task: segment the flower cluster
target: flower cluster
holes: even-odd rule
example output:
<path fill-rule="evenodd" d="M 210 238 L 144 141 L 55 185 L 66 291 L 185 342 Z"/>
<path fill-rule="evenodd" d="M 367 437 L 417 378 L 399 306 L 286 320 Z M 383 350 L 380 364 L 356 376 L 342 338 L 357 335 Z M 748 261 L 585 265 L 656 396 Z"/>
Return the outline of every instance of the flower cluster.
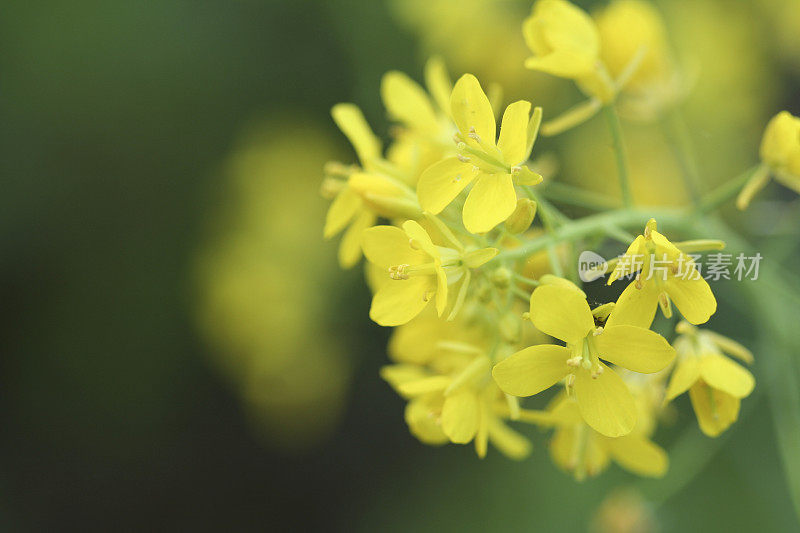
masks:
<path fill-rule="evenodd" d="M 363 253 L 373 298 L 369 316 L 379 325 L 395 327 L 388 350 L 392 361 L 380 374 L 407 403 L 404 417 L 412 434 L 427 445 L 472 443 L 479 457 L 486 455 L 489 442 L 510 458 L 522 459 L 532 451 L 528 438 L 514 425 L 527 424 L 554 429 L 550 450 L 554 462 L 580 479 L 600 473 L 612 461 L 639 475 L 661 476 L 668 470 L 668 455 L 653 439 L 667 403 L 688 390 L 701 430 L 715 437 L 738 418 L 740 401 L 751 393 L 754 377 L 724 353 L 751 363 L 753 355 L 735 341 L 699 328 L 715 314 L 718 304 L 711 286 L 698 272 L 695 253 L 723 249 L 726 243 L 704 237 L 688 208 L 648 212 L 632 204 L 616 108 L 626 104 L 653 113 L 675 102 L 687 87 L 667 45 L 666 28 L 654 7 L 638 0 L 618 0 L 592 16 L 565 0 L 538 0 L 521 28 L 532 54 L 523 66 L 575 81 L 591 100 L 545 125 L 550 135 L 576 126 L 602 108 L 609 114 L 613 144 L 618 149 L 619 179 L 625 206 L 572 219 L 550 201 L 532 157 L 544 112 L 527 101 L 515 101 L 503 109 L 472 74 L 464 74 L 453 84 L 441 59 L 430 59 L 425 68 L 425 88 L 398 71 L 385 74 L 380 93 L 392 124 L 392 141 L 385 149 L 354 104 L 335 105 L 332 117 L 354 147 L 358 164 L 329 163 L 322 191 L 332 199 L 324 231 L 329 238 L 344 230 L 339 257 L 343 267 L 355 266 Z M 782 113 L 770 124 L 761 151 L 758 188 L 769 174 L 792 187 L 800 177 L 798 119 Z M 620 257 L 606 266 L 607 284 L 619 288 L 618 298 L 600 304 L 586 292 L 598 291 L 598 284 L 581 286 L 574 268 L 579 245 L 617 242 L 628 239 Z M 724 199 L 731 199 L 742 189 L 749 199 L 758 187 L 742 183 Z M 560 389 L 544 403 L 539 398 L 554 388 Z M 694 240 L 672 241 L 680 233 Z M 669 231 L 660 232 L 655 215 Z M 644 227 L 637 237 L 627 231 Z"/>

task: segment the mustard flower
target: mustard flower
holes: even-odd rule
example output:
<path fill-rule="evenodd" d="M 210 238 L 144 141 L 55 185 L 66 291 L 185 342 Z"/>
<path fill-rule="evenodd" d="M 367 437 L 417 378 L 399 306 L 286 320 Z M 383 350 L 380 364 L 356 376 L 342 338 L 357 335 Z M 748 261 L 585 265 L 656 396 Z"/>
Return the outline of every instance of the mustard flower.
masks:
<path fill-rule="evenodd" d="M 425 444 L 437 445 L 449 442 L 460 444 L 474 443 L 477 455 L 482 458 L 486 455 L 488 442 L 492 442 L 505 455 L 514 459 L 522 459 L 530 453 L 531 446 L 527 439 L 509 427 L 503 420 L 510 417 L 506 401 L 503 394 L 491 380 L 489 357 L 477 350 L 465 349 L 459 350 L 439 349 L 436 356 L 425 365 L 409 363 L 389 365 L 382 368 L 381 375 L 398 393 L 409 401 L 405 411 L 406 421 L 412 434 Z"/>
<path fill-rule="evenodd" d="M 382 283 L 373 297 L 370 318 L 382 326 L 397 326 L 408 322 L 420 313 L 434 297 L 438 316 L 443 315 L 448 303 L 448 285 L 464 280 L 459 293 L 466 294 L 471 268 L 477 268 L 495 256 L 499 250 L 492 248 L 486 248 L 468 251 L 453 237 L 450 242 L 455 248 L 434 245 L 427 231 L 417 222 L 409 220 L 403 223 L 402 229 L 394 226 L 378 226 L 365 230 L 363 234 L 363 250 L 368 260 L 388 273 L 388 280 Z M 460 294 L 458 300 L 462 302 L 464 297 Z"/>
<path fill-rule="evenodd" d="M 716 310 L 717 303 L 709 284 L 702 277 L 691 257 L 684 253 L 657 230 L 656 220 L 651 219 L 647 224 L 643 234 L 638 236 L 619 260 L 608 280 L 609 285 L 623 276 L 636 274 L 636 278 L 622 293 L 608 319 L 607 326 L 626 324 L 649 328 L 655 318 L 656 308 L 660 306 L 665 316 L 670 317 L 673 302 L 687 321 L 693 324 L 704 324 Z"/>
<path fill-rule="evenodd" d="M 514 396 L 532 396 L 565 379 L 569 390 L 574 393 L 581 415 L 588 425 L 605 436 L 618 437 L 630 433 L 636 422 L 637 415 L 633 397 L 621 377 L 600 359 L 642 373 L 654 373 L 666 367 L 674 359 L 675 351 L 663 337 L 647 329 L 629 325 L 617 325 L 604 328 L 595 326 L 595 321 L 584 294 L 576 288 L 560 285 L 541 285 L 533 292 L 530 302 L 530 318 L 536 328 L 542 332 L 565 342 L 566 346 L 547 344 L 528 347 L 500 362 L 493 368 L 493 375 L 502 391 Z"/>
<path fill-rule="evenodd" d="M 495 142 L 497 131 L 494 111 L 478 80 L 469 73 L 457 80 L 450 97 L 450 111 L 458 130 L 457 136 L 458 155 L 441 160 L 425 170 L 421 176 L 417 188 L 420 204 L 425 211 L 436 215 L 446 208 L 468 185 L 472 185 L 463 207 L 463 224 L 470 233 L 486 233 L 508 218 L 515 210 L 517 203 L 515 184 L 532 185 L 541 182 L 541 176 L 530 171 L 524 164 L 531 152 L 541 119 L 541 109 L 537 107 L 531 115 L 531 103 L 520 100 L 508 106 L 503 116 L 499 139 Z"/>
<path fill-rule="evenodd" d="M 323 194 L 334 198 L 327 214 L 324 229 L 324 238 L 330 238 L 347 228 L 339 248 L 339 262 L 344 269 L 354 266 L 361 257 L 361 234 L 367 228 L 372 227 L 380 216 L 388 218 L 419 218 L 422 214 L 413 189 L 399 178 L 391 163 L 383 159 L 381 153 L 381 143 L 371 130 L 359 108 L 351 104 L 338 104 L 331 110 L 334 120 L 341 130 L 349 138 L 362 166 L 347 166 L 337 163 L 329 163 L 326 167 L 327 178 L 323 183 Z"/>
<path fill-rule="evenodd" d="M 800 194 L 800 119 L 783 110 L 769 121 L 763 136 L 760 149 L 761 166 L 757 167 L 737 198 L 737 208 L 745 209 L 755 195 L 768 184 L 771 175 L 780 183 Z"/>
<path fill-rule="evenodd" d="M 614 84 L 600 58 L 600 37 L 596 24 L 586 12 L 566 0 L 539 0 L 534 4 L 531 16 L 526 19 L 523 25 L 523 33 L 527 44 L 534 55 L 526 60 L 525 65 L 529 69 L 541 71 L 556 76 L 575 80 L 584 91 L 604 102 L 609 102 L 614 99 L 615 91 Z"/>
<path fill-rule="evenodd" d="M 641 424 L 637 423 L 636 430 L 626 435 L 614 438 L 603 435 L 590 427 L 583 420 L 577 400 L 566 395 L 559 395 L 546 414 L 532 417 L 530 413 L 522 412 L 521 419 L 539 420 L 541 424 L 554 426 L 556 430 L 550 442 L 549 448 L 552 459 L 561 468 L 572 473 L 579 480 L 597 475 L 604 471 L 612 460 L 633 473 L 649 477 L 661 477 L 666 473 L 668 466 L 668 457 L 665 451 L 651 440 L 649 433 L 637 430 Z M 654 418 L 653 411 L 639 412 L 640 417 Z"/>
<path fill-rule="evenodd" d="M 737 420 L 741 401 L 751 393 L 755 385 L 755 380 L 750 372 L 726 356 L 727 353 L 747 363 L 751 363 L 753 359 L 751 352 L 735 341 L 710 331 L 697 329 L 683 321 L 676 327 L 676 331 L 682 334 L 674 343 L 677 354 L 676 365 L 671 377 L 666 394 L 666 400 L 670 401 L 688 390 L 691 402 L 697 417 L 700 428 L 707 436 L 716 437 Z"/>
<path fill-rule="evenodd" d="M 615 0 L 595 14 L 601 45 L 600 57 L 613 79 L 626 81 L 619 89 L 625 96 L 623 103 L 628 115 L 644 118 L 656 116 L 666 107 L 674 103 L 687 90 L 671 54 L 664 22 L 658 10 L 652 3 L 641 0 Z M 629 70 L 632 63 L 641 53 L 641 57 L 634 71 Z"/>
<path fill-rule="evenodd" d="M 450 115 L 449 100 L 453 85 L 442 60 L 433 56 L 425 65 L 425 83 L 428 91 L 404 73 L 397 71 L 386 72 L 381 81 L 381 96 L 390 119 L 398 123 L 391 131 L 395 141 L 389 149 L 388 158 L 398 166 L 404 169 L 411 179 L 410 185 L 416 185 L 422 170 L 443 158 L 456 154 L 451 140 L 456 130 Z"/>

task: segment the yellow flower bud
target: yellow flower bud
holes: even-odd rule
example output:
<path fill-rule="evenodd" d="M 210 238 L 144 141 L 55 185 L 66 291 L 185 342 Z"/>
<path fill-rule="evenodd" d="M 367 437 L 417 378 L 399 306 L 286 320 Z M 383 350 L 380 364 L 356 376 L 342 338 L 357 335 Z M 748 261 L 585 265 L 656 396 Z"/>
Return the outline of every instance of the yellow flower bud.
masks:
<path fill-rule="evenodd" d="M 513 213 L 505 222 L 505 226 L 508 231 L 513 234 L 518 234 L 523 232 L 529 228 L 536 214 L 537 206 L 535 201 L 526 198 L 522 198 L 517 200 L 517 205 Z"/>
<path fill-rule="evenodd" d="M 527 45 L 535 55 L 527 59 L 525 65 L 528 69 L 539 70 L 560 77 L 576 79 L 590 75 L 594 70 L 599 57 L 600 41 L 596 26 L 587 13 L 565 0 L 539 0 L 533 7 L 532 15 L 524 21 L 523 32 Z"/>
<path fill-rule="evenodd" d="M 763 137 L 760 152 L 761 159 L 775 172 L 784 172 L 796 176 L 800 176 L 800 118 L 794 116 L 786 111 L 782 111 L 771 120 L 767 126 Z"/>
<path fill-rule="evenodd" d="M 505 289 L 509 287 L 511 282 L 512 274 L 508 268 L 500 267 L 491 272 L 490 278 L 493 284 L 498 288 Z"/>

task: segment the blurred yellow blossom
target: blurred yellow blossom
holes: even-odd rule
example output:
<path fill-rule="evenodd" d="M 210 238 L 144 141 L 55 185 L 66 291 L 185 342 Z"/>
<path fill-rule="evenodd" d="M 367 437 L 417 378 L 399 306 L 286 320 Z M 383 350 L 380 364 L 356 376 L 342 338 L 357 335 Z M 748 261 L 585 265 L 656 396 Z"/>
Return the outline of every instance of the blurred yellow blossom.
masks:
<path fill-rule="evenodd" d="M 218 203 L 196 262 L 197 321 L 215 363 L 242 400 L 244 410 L 258 435 L 271 444 L 295 451 L 316 445 L 334 430 L 340 418 L 352 368 L 340 337 L 324 325 L 328 320 L 325 303 L 319 299 L 319 291 L 334 287 L 338 280 L 325 265 L 334 253 L 327 245 L 300 246 L 296 243 L 319 242 L 318 228 L 324 219 L 324 202 L 313 200 L 317 186 L 315 176 L 324 162 L 335 156 L 334 142 L 320 126 L 295 114 L 253 126 L 245 132 L 226 164 Z M 296 283 L 298 277 L 321 280 L 314 285 Z M 305 223 L 296 223 L 301 212 Z"/>
<path fill-rule="evenodd" d="M 774 177 L 778 182 L 800 193 L 800 118 L 794 116 L 786 111 L 782 111 L 770 120 L 763 135 L 760 151 L 762 165 L 756 168 L 738 196 L 736 205 L 741 209 L 745 209 L 755 195 L 768 184 L 770 176 Z"/>
<path fill-rule="evenodd" d="M 682 322 L 675 328 L 681 335 L 674 343 L 678 355 L 675 369 L 672 374 L 666 394 L 666 400 L 671 400 L 688 390 L 701 430 L 708 436 L 716 437 L 737 420 L 741 399 L 747 397 L 752 391 L 755 385 L 755 380 L 750 372 L 724 355 L 725 352 L 747 363 L 752 363 L 753 357 L 749 350 L 732 340 L 712 332 L 695 328 L 686 322 Z"/>

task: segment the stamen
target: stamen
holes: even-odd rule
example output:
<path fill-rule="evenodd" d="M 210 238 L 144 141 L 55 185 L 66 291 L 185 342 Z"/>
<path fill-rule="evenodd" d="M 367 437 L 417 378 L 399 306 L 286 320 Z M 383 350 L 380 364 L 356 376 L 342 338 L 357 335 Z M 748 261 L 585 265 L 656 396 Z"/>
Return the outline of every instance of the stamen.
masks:
<path fill-rule="evenodd" d="M 457 154 L 456 156 L 458 160 L 464 163 L 468 163 L 470 162 L 470 158 L 465 156 L 462 154 Z"/>
<path fill-rule="evenodd" d="M 410 278 L 405 271 L 410 265 L 406 264 L 400 264 L 402 265 L 392 266 L 389 269 L 389 275 L 391 279 L 396 280 L 406 280 Z"/>
<path fill-rule="evenodd" d="M 584 359 L 580 356 L 576 356 L 576 357 L 569 358 L 566 362 L 568 366 L 573 367 L 579 367 Z"/>

